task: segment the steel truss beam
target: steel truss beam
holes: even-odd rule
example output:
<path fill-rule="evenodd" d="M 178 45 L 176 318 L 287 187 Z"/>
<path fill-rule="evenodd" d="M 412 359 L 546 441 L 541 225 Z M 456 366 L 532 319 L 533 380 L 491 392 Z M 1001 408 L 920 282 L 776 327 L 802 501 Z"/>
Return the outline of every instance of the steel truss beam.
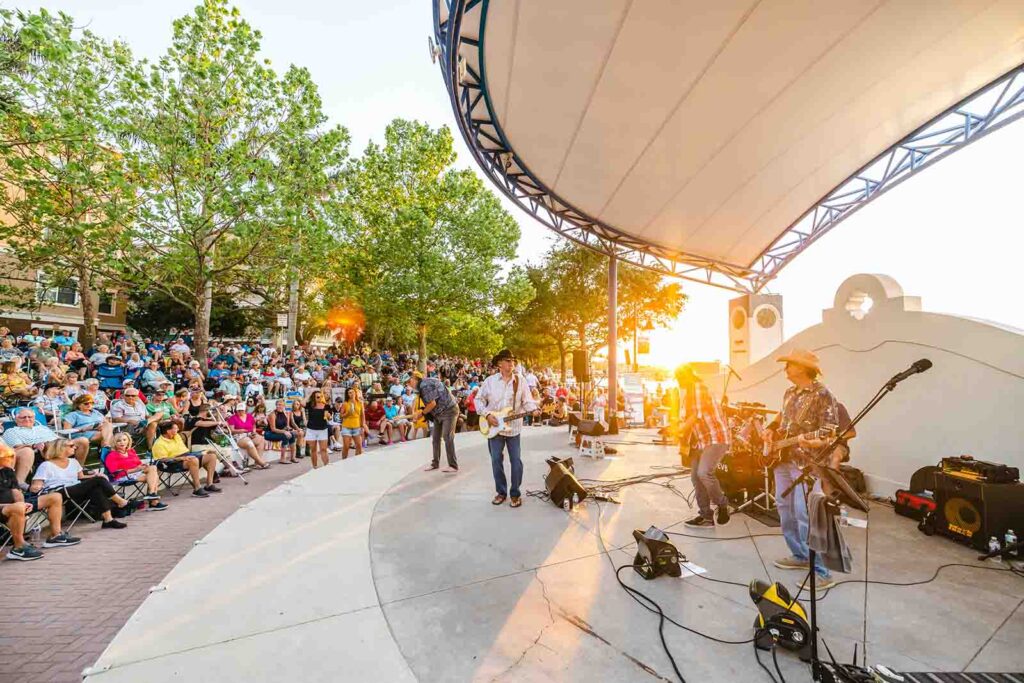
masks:
<path fill-rule="evenodd" d="M 732 264 L 652 244 L 626 234 L 585 214 L 547 188 L 531 171 L 514 150 L 496 118 L 488 91 L 484 55 L 484 37 L 489 0 L 433 0 L 435 55 L 438 59 L 459 128 L 478 165 L 505 195 L 548 228 L 581 245 L 656 272 L 742 292 L 760 291 L 791 261 L 822 236 L 875 198 L 942 158 L 1024 115 L 1024 65 L 1017 67 L 950 108 L 886 150 L 831 191 L 791 225 L 749 265 Z"/>

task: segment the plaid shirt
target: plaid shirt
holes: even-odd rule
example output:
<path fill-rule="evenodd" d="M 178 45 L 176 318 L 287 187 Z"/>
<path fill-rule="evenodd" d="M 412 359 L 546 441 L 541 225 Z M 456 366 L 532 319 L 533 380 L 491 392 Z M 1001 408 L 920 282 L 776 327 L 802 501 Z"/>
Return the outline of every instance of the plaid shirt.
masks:
<path fill-rule="evenodd" d="M 703 449 L 711 445 L 718 444 L 730 445 L 731 441 L 729 431 L 720 406 L 709 389 L 700 381 L 694 383 L 686 393 L 684 404 L 684 413 L 687 418 L 693 414 L 697 418 L 692 431 L 699 448 Z"/>
<path fill-rule="evenodd" d="M 824 428 L 837 429 L 839 424 L 838 404 L 832 393 L 820 382 L 816 381 L 803 390 L 793 385 L 787 389 L 784 395 L 782 412 L 778 418 L 778 438 L 786 438 L 808 433 Z M 783 456 L 784 460 L 796 459 L 801 460 L 815 454 L 797 446 L 785 449 Z"/>

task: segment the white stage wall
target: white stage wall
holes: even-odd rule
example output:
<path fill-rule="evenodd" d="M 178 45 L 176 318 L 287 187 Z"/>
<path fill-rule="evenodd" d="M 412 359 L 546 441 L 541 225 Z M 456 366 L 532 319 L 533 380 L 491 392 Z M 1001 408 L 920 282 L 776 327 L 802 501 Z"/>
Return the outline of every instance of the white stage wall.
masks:
<path fill-rule="evenodd" d="M 1024 468 L 1024 331 L 968 318 L 922 311 L 920 297 L 905 296 L 898 282 L 885 275 L 858 274 L 847 279 L 837 291 L 833 308 L 823 311 L 822 322 L 794 336 L 767 357 L 741 371 L 742 382 L 733 377 L 728 389 L 729 401 L 760 401 L 777 410 L 788 383 L 776 358 L 790 348 L 809 348 L 821 358 L 824 381 L 853 416 L 889 378 L 921 357 L 930 359 L 935 367 L 900 384 L 859 424 L 857 437 L 852 443 L 852 464 L 864 470 L 871 492 L 887 495 L 907 485 L 913 472 L 921 466 L 937 463 L 942 457 L 963 454 Z M 869 297 L 873 306 L 858 319 L 860 303 Z M 720 392 L 725 376 L 712 382 Z"/>

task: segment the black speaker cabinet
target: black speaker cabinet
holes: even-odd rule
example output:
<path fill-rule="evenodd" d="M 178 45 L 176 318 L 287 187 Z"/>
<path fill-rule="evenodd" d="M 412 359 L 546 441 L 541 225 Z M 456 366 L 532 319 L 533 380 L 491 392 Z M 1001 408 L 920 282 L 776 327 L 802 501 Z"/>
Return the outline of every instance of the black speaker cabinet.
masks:
<path fill-rule="evenodd" d="M 963 543 L 969 544 L 980 550 L 986 550 L 989 537 L 996 536 L 1002 542 L 1003 535 L 1009 528 L 1019 533 L 1024 527 L 1024 485 L 1018 482 L 997 484 L 973 480 L 938 472 L 935 476 L 935 531 Z"/>
<path fill-rule="evenodd" d="M 586 350 L 572 350 L 573 364 L 573 374 L 577 382 L 590 382 L 588 357 Z"/>
<path fill-rule="evenodd" d="M 548 462 L 550 469 L 545 479 L 546 489 L 552 503 L 558 507 L 563 507 L 566 500 L 570 501 L 570 509 L 573 505 L 573 496 L 576 495 L 576 502 L 582 501 L 587 495 L 587 491 L 574 476 L 572 458 L 561 460 L 552 457 Z"/>

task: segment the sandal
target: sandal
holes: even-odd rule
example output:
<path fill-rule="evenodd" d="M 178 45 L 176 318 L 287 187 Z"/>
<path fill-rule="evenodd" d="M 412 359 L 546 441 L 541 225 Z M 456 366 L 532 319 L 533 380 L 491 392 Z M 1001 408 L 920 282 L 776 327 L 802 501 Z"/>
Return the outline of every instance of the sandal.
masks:
<path fill-rule="evenodd" d="M 510 507 L 514 508 L 518 508 L 522 505 L 522 501 L 520 497 L 511 497 Z"/>
<path fill-rule="evenodd" d="M 270 469 L 271 465 L 269 463 L 265 463 L 262 465 L 258 465 L 254 466 L 254 469 L 261 470 L 263 470 Z"/>
<path fill-rule="evenodd" d="M 437 470 L 439 466 L 435 465 L 431 465 L 427 467 L 423 470 L 426 472 Z"/>
<path fill-rule="evenodd" d="M 498 506 L 503 504 L 507 497 L 499 494 L 495 496 L 495 497 L 492 501 L 492 505 Z"/>

